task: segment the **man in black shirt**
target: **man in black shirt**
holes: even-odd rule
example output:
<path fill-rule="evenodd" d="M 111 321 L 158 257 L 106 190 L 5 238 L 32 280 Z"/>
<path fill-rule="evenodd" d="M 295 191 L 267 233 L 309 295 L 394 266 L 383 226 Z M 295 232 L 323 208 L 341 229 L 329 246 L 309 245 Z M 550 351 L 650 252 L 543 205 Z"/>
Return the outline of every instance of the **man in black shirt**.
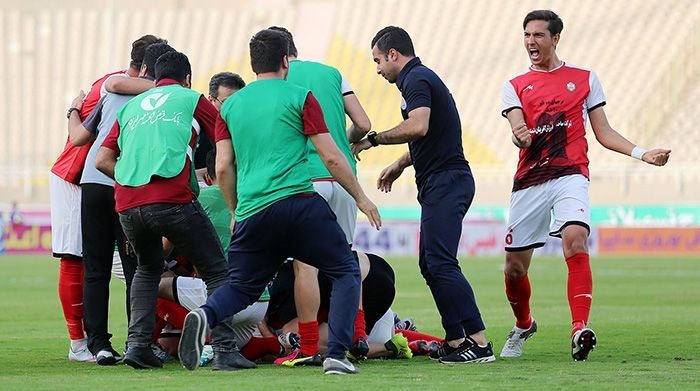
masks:
<path fill-rule="evenodd" d="M 395 83 L 402 94 L 401 110 L 404 121 L 392 129 L 381 133 L 369 132 L 366 138 L 352 146 L 357 158 L 361 151 L 382 144 L 409 143 L 409 152 L 381 172 L 377 187 L 384 192 L 390 192 L 393 183 L 409 165 L 414 165 L 421 214 L 419 266 L 438 308 L 446 334 L 446 343 L 433 357 L 444 363 L 485 362 L 495 361 L 491 344 L 484 335 L 485 328 L 471 288 L 460 268 L 456 257 L 461 231 L 462 221 L 472 201 L 475 190 L 473 177 L 462 150 L 461 123 L 452 95 L 439 77 L 416 57 L 411 39 L 407 32 L 399 27 L 390 26 L 378 31 L 371 44 L 373 58 L 377 66 L 377 72 L 390 83 Z"/>

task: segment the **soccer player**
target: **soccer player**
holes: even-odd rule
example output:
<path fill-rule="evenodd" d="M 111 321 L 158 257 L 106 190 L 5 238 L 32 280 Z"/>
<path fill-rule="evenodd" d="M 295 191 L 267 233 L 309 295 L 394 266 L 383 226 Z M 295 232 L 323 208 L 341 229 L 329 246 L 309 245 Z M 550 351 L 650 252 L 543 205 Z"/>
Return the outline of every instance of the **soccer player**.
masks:
<path fill-rule="evenodd" d="M 603 107 L 606 103 L 601 84 L 594 72 L 560 61 L 556 52 L 564 22 L 551 10 L 538 10 L 528 13 L 523 22 L 524 44 L 532 65 L 523 73 L 504 83 L 502 115 L 510 122 L 513 143 L 519 148 L 519 161 L 513 184 L 507 233 L 505 237 L 506 260 L 505 267 L 506 295 L 516 318 L 516 324 L 509 334 L 501 353 L 501 357 L 517 357 L 521 355 L 525 340 L 537 331 L 537 324 L 531 315 L 529 302 L 531 290 L 527 275 L 534 248 L 542 247 L 548 235 L 562 239 L 564 255 L 568 269 L 567 292 L 572 319 L 571 344 L 573 360 L 586 360 L 596 343 L 596 335 L 587 325 L 592 299 L 592 280 L 587 243 L 590 230 L 590 211 L 588 195 L 589 177 L 585 123 L 589 119 L 597 141 L 606 148 L 658 166 L 666 165 L 671 151 L 664 149 L 646 150 L 631 143 L 612 128 L 608 122 Z M 550 212 L 555 218 L 550 224 Z"/>
<path fill-rule="evenodd" d="M 330 328 L 329 347 L 324 363 L 324 371 L 328 374 L 357 373 L 356 368 L 344 357 L 352 342 L 353 322 L 358 309 L 360 279 L 359 270 L 335 217 L 323 199 L 315 193 L 310 178 L 307 161 L 307 143 L 309 137 L 334 178 L 351 194 L 372 225 L 379 228 L 381 222 L 376 206 L 367 198 L 352 172 L 346 158 L 329 135 L 320 106 L 309 90 L 284 81 L 289 71 L 288 40 L 281 32 L 263 29 L 250 40 L 251 65 L 258 79 L 227 99 L 217 120 L 217 155 L 216 170 L 221 189 L 234 219 L 233 233 L 229 250 L 230 281 L 210 295 L 205 305 L 187 315 L 179 348 L 179 358 L 186 368 L 195 369 L 198 364 L 202 346 L 202 338 L 208 326 L 213 326 L 257 300 L 281 263 L 289 256 L 303 260 L 325 272 L 333 282 L 329 319 Z"/>
<path fill-rule="evenodd" d="M 356 163 L 351 151 L 350 142 L 356 142 L 363 138 L 371 128 L 371 123 L 358 99 L 347 81 L 336 68 L 316 62 L 297 60 L 298 52 L 291 33 L 286 28 L 273 26 L 269 28 L 281 32 L 288 38 L 290 51 L 289 59 L 290 65 L 287 81 L 310 90 L 318 101 L 323 111 L 324 120 L 335 143 L 346 157 L 354 174 L 356 174 Z M 294 267 L 296 276 L 294 289 L 299 320 L 299 334 L 302 348 L 275 362 L 287 365 L 320 365 L 320 356 L 316 356 L 319 350 L 318 343 L 318 324 L 316 320 L 320 302 L 317 269 L 300 261 L 294 261 Z M 315 191 L 325 199 L 333 212 L 346 237 L 348 245 L 352 247 L 357 217 L 357 208 L 351 195 L 338 184 L 323 163 L 311 141 L 308 141 L 309 169 Z M 367 336 L 362 325 L 364 321 L 364 313 L 361 304 L 355 323 L 355 331 L 350 352 L 357 357 L 366 356 L 368 351 Z M 346 114 L 350 117 L 352 124 L 346 132 Z"/>
<path fill-rule="evenodd" d="M 471 170 L 463 154 L 460 118 L 452 95 L 439 77 L 416 57 L 411 39 L 407 32 L 399 27 L 389 26 L 379 31 L 371 42 L 372 56 L 377 65 L 377 72 L 390 83 L 395 83 L 402 94 L 401 111 L 404 121 L 394 128 L 381 133 L 371 132 L 352 148 L 357 156 L 362 151 L 381 144 L 409 143 L 409 152 L 381 172 L 377 185 L 380 190 L 389 192 L 394 182 L 407 166 L 414 165 L 421 215 L 419 254 L 419 266 L 441 315 L 447 343 L 433 357 L 444 363 L 478 363 L 495 361 L 491 343 L 487 341 L 484 332 L 485 328 L 471 287 L 461 270 L 456 257 L 463 219 L 472 201 L 475 190 Z"/>
<path fill-rule="evenodd" d="M 67 138 L 64 149 L 51 169 L 50 179 L 52 242 L 52 249 L 54 257 L 60 258 L 58 290 L 71 341 L 68 357 L 70 361 L 83 361 L 94 362 L 95 358 L 88 348 L 88 344 L 83 327 L 83 286 L 84 268 L 82 260 L 81 209 L 81 190 L 79 186 L 86 157 L 90 148 L 90 144 L 75 148 Z M 87 118 L 98 102 L 104 90 L 103 85 L 111 75 L 125 73 L 133 77 L 137 76 L 142 65 L 145 48 L 160 39 L 152 35 L 144 35 L 132 43 L 131 64 L 127 70 L 109 73 L 94 82 L 87 95 L 82 95 L 71 104 L 67 116 L 79 116 L 81 121 Z M 116 85 L 115 92 L 126 93 L 129 86 Z"/>
<path fill-rule="evenodd" d="M 126 363 L 136 368 L 160 368 L 162 364 L 150 349 L 151 335 L 154 328 L 157 291 L 163 267 L 163 251 L 162 236 L 170 240 L 197 269 L 210 292 L 227 281 L 227 264 L 212 225 L 195 198 L 199 191 L 192 166 L 192 157 L 198 132 L 207 132 L 213 140 L 216 110 L 201 94 L 190 90 L 191 66 L 186 56 L 178 52 L 170 52 L 160 56 L 155 67 L 156 87 L 132 99 L 118 113 L 117 120 L 98 153 L 95 167 L 115 180 L 115 198 L 121 224 L 138 257 L 138 266 L 132 285 L 131 316 L 128 339 L 129 349 L 125 358 Z M 228 322 L 223 322 L 212 332 L 212 344 L 216 352 L 214 369 L 229 370 L 253 364 L 243 358 L 234 346 Z"/>

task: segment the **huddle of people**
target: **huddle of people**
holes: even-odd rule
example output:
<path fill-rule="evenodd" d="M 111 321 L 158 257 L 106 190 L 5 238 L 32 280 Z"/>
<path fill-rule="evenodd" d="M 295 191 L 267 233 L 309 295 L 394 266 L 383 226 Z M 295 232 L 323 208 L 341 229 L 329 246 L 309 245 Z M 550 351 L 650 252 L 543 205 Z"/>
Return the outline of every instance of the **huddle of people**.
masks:
<path fill-rule="evenodd" d="M 317 62 L 299 60 L 292 34 L 282 27 L 271 27 L 255 34 L 250 41 L 251 65 L 257 79 L 247 85 L 240 76 L 226 71 L 212 76 L 208 98 L 190 89 L 192 70 L 187 56 L 153 35 L 146 35 L 133 42 L 129 69 L 106 75 L 94 83 L 87 95 L 80 93 L 68 111 L 69 140 L 51 173 L 53 254 L 60 259 L 59 292 L 71 339 L 70 360 L 112 365 L 122 360 L 133 368 L 160 368 L 165 361 L 177 358 L 187 370 L 210 364 L 215 371 L 254 368 L 257 362 L 271 361 L 282 366 L 322 365 L 325 374 L 357 374 L 354 363 L 368 358 L 406 358 L 425 354 L 445 364 L 494 362 L 495 358 L 471 287 L 460 268 L 456 256 L 462 221 L 474 197 L 474 180 L 462 150 L 461 125 L 455 102 L 442 80 L 416 57 L 410 37 L 402 28 L 391 26 L 380 30 L 370 44 L 378 73 L 401 90 L 403 123 L 377 134 L 348 82 L 337 69 Z M 391 309 L 395 294 L 393 268 L 380 256 L 351 250 L 358 208 L 377 230 L 383 225 L 378 210 L 356 180 L 356 160 L 362 151 L 383 144 L 409 143 L 409 152 L 379 174 L 378 187 L 386 193 L 407 166 L 414 166 L 422 211 L 419 266 L 443 319 L 444 339 L 417 332 L 410 319 L 401 320 Z M 524 341 L 538 329 L 529 312 L 529 295 L 512 293 L 525 290 L 526 272 L 517 267 L 511 252 L 530 252 L 540 243 L 517 237 L 512 224 L 505 240 L 507 250 L 506 287 L 517 321 L 500 356 L 519 357 Z M 107 325 L 110 276 L 115 262 L 126 285 L 128 336 L 123 356 L 111 344 Z M 586 326 L 590 304 L 590 286 L 576 282 L 572 295 L 588 301 L 576 301 L 572 337 L 572 357 L 585 360 L 595 345 L 595 334 Z M 534 37 L 533 72 L 551 48 L 539 41 L 551 31 L 551 14 L 536 14 L 524 23 L 525 32 Z M 513 129 L 513 142 L 525 151 L 540 136 L 539 149 L 549 138 L 519 130 L 524 104 L 503 107 Z M 571 262 L 578 267 L 575 281 L 585 280 L 587 249 L 579 249 Z M 558 233 L 567 241 L 569 229 L 587 227 L 580 218 L 563 223 Z M 663 165 L 669 154 L 657 153 L 649 163 Z M 589 111 L 602 107 L 599 98 Z M 581 173 L 558 169 L 567 176 Z M 535 182 L 520 186 L 532 190 Z M 353 125 L 346 129 L 346 115 Z"/>

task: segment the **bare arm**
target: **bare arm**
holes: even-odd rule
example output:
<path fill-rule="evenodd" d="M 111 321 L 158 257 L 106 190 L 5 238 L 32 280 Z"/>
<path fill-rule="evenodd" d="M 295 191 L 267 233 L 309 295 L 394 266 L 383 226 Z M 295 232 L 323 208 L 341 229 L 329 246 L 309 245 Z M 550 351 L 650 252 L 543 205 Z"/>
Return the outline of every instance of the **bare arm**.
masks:
<path fill-rule="evenodd" d="M 368 133 L 371 128 L 371 124 L 370 120 L 359 101 L 357 97 L 354 93 L 343 96 L 344 102 L 345 112 L 350 118 L 353 124 L 347 130 L 348 140 L 352 143 L 358 142 Z"/>
<path fill-rule="evenodd" d="M 221 192 L 228 206 L 232 216 L 235 216 L 235 210 L 237 206 L 237 192 L 236 179 L 237 181 L 235 162 L 235 154 L 231 139 L 224 139 L 216 142 L 216 158 L 215 169 Z"/>
<path fill-rule="evenodd" d="M 426 135 L 429 127 L 431 109 L 427 107 L 419 107 L 408 113 L 408 118 L 395 127 L 387 131 L 376 134 L 376 140 L 378 144 L 399 144 L 404 143 L 418 139 Z M 360 160 L 359 155 L 362 151 L 372 147 L 370 142 L 366 137 L 359 142 L 352 144 L 352 151 L 358 161 Z"/>
<path fill-rule="evenodd" d="M 119 156 L 118 152 L 109 148 L 101 146 L 99 149 L 95 159 L 95 167 L 101 172 L 110 178 L 114 179 L 114 171 L 118 156 Z"/>
<path fill-rule="evenodd" d="M 532 139 L 527 128 L 522 109 L 518 108 L 514 108 L 507 113 L 506 115 L 511 127 L 512 136 L 511 139 L 514 145 L 522 149 L 529 147 L 531 144 Z"/>
<path fill-rule="evenodd" d="M 378 229 L 381 227 L 381 219 L 377 208 L 365 194 L 350 167 L 348 160 L 338 148 L 334 141 L 329 133 L 322 133 L 309 136 L 321 159 L 326 167 L 334 178 L 355 200 L 359 209 L 366 215 L 373 226 Z"/>
<path fill-rule="evenodd" d="M 73 146 L 81 146 L 86 144 L 95 139 L 95 136 L 83 127 L 79 112 L 74 110 L 70 114 L 68 121 L 69 140 Z M 81 111 L 86 94 L 81 90 L 71 104 L 71 108 L 75 108 Z"/>
<path fill-rule="evenodd" d="M 412 164 L 410 153 L 406 152 L 406 153 L 393 163 L 387 167 L 381 172 L 377 182 L 377 188 L 381 191 L 386 193 L 390 192 L 394 181 L 400 177 L 403 172 L 405 168 L 411 166 Z"/>
<path fill-rule="evenodd" d="M 588 113 L 593 131 L 598 142 L 606 148 L 619 153 L 627 155 L 631 155 L 635 145 L 628 140 L 611 127 L 608 121 L 603 108 L 599 107 Z M 671 150 L 665 149 L 652 149 L 643 153 L 640 159 L 652 165 L 663 166 L 668 161 Z"/>
<path fill-rule="evenodd" d="M 107 92 L 129 95 L 136 95 L 144 92 L 154 87 L 154 82 L 144 78 L 135 78 L 118 75 L 109 78 L 103 83 Z"/>

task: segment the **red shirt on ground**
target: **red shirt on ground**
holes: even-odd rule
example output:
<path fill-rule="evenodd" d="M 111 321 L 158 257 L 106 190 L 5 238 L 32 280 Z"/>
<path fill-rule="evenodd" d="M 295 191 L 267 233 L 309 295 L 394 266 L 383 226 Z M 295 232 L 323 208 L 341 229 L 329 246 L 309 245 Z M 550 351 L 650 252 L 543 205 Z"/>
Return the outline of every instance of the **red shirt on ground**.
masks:
<path fill-rule="evenodd" d="M 189 156 L 182 171 L 176 176 L 172 178 L 153 177 L 148 184 L 136 187 L 122 186 L 115 182 L 115 197 L 116 211 L 118 212 L 139 206 L 156 203 L 166 203 L 181 204 L 191 202 L 196 196 L 189 187 L 191 162 Z M 194 112 L 194 118 L 200 126 L 201 131 L 205 132 L 210 141 L 214 139 L 214 126 L 217 112 L 213 105 L 201 95 Z M 120 152 L 117 141 L 120 131 L 119 121 L 115 121 L 114 125 L 101 146 Z M 164 79 L 157 82 L 156 87 L 178 84 L 174 79 Z M 197 137 L 196 131 L 193 127 L 189 145 L 194 151 Z"/>
<path fill-rule="evenodd" d="M 514 178 L 513 191 L 543 183 L 549 180 L 567 175 L 580 174 L 589 177 L 587 150 L 588 146 L 585 136 L 585 127 L 589 112 L 606 104 L 602 87 L 595 73 L 575 66 L 564 63 L 551 71 L 540 71 L 531 69 L 505 83 L 503 87 L 503 116 L 513 109 L 519 108 L 523 110 L 525 121 L 532 138 L 531 146 L 520 150 L 518 167 Z"/>
<path fill-rule="evenodd" d="M 93 142 L 79 147 L 73 146 L 67 138 L 64 149 L 58 157 L 51 169 L 51 172 L 63 179 L 71 183 L 78 185 L 80 181 L 85 162 L 86 157 Z M 125 72 L 123 71 L 108 73 L 93 83 L 84 100 L 80 115 L 81 121 L 86 119 L 99 101 L 101 97 L 101 88 L 105 80 L 112 75 Z"/>

